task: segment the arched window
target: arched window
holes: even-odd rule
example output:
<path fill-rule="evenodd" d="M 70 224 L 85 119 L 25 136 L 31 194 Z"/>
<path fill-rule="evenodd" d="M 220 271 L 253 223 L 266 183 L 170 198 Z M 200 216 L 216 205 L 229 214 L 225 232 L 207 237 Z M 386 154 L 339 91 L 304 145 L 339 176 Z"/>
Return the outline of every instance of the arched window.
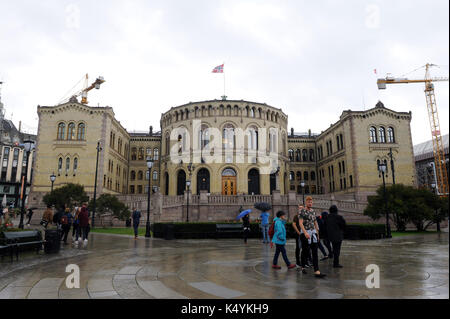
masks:
<path fill-rule="evenodd" d="M 337 147 L 337 149 L 340 150 L 341 145 L 340 141 L 340 137 L 338 134 L 336 137 Z"/>
<path fill-rule="evenodd" d="M 314 151 L 315 150 L 311 149 L 309 151 L 309 160 L 312 162 L 314 162 L 315 158 L 314 160 Z"/>
<path fill-rule="evenodd" d="M 301 180 L 302 178 L 301 179 L 302 175 L 300 171 L 297 171 L 296 175 L 297 179 L 297 180 Z"/>
<path fill-rule="evenodd" d="M 296 162 L 300 162 L 301 160 L 301 153 L 300 149 L 297 149 L 296 152 Z"/>
<path fill-rule="evenodd" d="M 231 116 L 232 114 L 232 109 L 230 105 L 228 105 L 227 108 L 227 116 Z"/>
<path fill-rule="evenodd" d="M 143 180 L 143 171 L 138 171 L 138 180 Z"/>
<path fill-rule="evenodd" d="M 74 158 L 73 169 L 74 173 L 76 173 L 78 166 L 78 158 Z"/>
<path fill-rule="evenodd" d="M 258 130 L 257 128 L 253 126 L 254 127 L 250 127 L 248 131 L 249 132 L 248 137 L 248 149 L 251 150 L 258 150 L 258 143 L 259 145 L 258 136 Z"/>
<path fill-rule="evenodd" d="M 70 169 L 70 159 L 68 156 L 66 159 L 66 174 Z"/>
<path fill-rule="evenodd" d="M 370 131 L 370 143 L 377 143 L 377 135 L 376 128 L 372 126 L 369 131 Z"/>
<path fill-rule="evenodd" d="M 133 172 L 132 170 L 130 174 L 130 178 L 133 182 L 136 178 L 136 173 L 133 169 Z"/>
<path fill-rule="evenodd" d="M 139 148 L 138 156 L 138 160 L 144 160 L 144 148 L 140 147 L 142 148 Z"/>
<path fill-rule="evenodd" d="M 234 107 L 234 115 L 237 116 L 239 115 L 239 108 L 236 104 Z"/>
<path fill-rule="evenodd" d="M 269 151 L 272 153 L 277 153 L 278 151 L 277 135 L 277 131 L 274 129 L 269 129 Z"/>
<path fill-rule="evenodd" d="M 67 138 L 69 140 L 74 140 L 75 138 L 75 124 L 73 123 L 69 123 L 68 127 L 68 131 Z"/>
<path fill-rule="evenodd" d="M 151 157 L 152 155 L 152 149 L 150 148 L 146 148 L 146 157 Z"/>
<path fill-rule="evenodd" d="M 250 117 L 255 118 L 255 108 L 251 108 L 250 113 Z"/>
<path fill-rule="evenodd" d="M 224 127 L 223 132 L 223 147 L 226 149 L 234 149 L 235 145 L 234 127 L 230 124 L 228 124 Z"/>
<path fill-rule="evenodd" d="M 394 128 L 392 127 L 388 127 L 388 143 L 395 143 L 395 141 Z"/>
<path fill-rule="evenodd" d="M 135 161 L 136 159 L 137 161 L 137 148 L 135 147 L 133 147 L 131 151 L 131 160 Z"/>
<path fill-rule="evenodd" d="M 209 133 L 209 129 L 207 125 L 203 124 L 198 132 L 198 141 L 201 148 L 201 150 L 210 148 L 209 147 L 210 136 Z"/>
<path fill-rule="evenodd" d="M 341 134 L 340 133 L 340 137 L 341 147 L 339 148 L 343 149 L 344 147 L 343 139 L 343 135 Z"/>
<path fill-rule="evenodd" d="M 78 126 L 77 136 L 77 140 L 85 140 L 85 125 L 84 123 L 80 123 Z"/>
<path fill-rule="evenodd" d="M 315 181 L 316 179 L 316 175 L 315 171 L 312 171 L 311 174 L 311 181 Z"/>
<path fill-rule="evenodd" d="M 57 139 L 60 140 L 64 140 L 65 136 L 65 123 L 59 123 L 58 126 Z"/>
<path fill-rule="evenodd" d="M 302 152 L 302 161 L 304 162 L 308 161 L 308 151 L 305 149 L 303 149 Z"/>
<path fill-rule="evenodd" d="M 170 137 L 169 133 L 167 133 L 166 138 L 165 144 L 166 155 L 169 155 L 170 153 Z"/>
<path fill-rule="evenodd" d="M 309 175 L 307 171 L 305 171 L 304 174 L 304 179 L 306 182 L 309 178 Z"/>
<path fill-rule="evenodd" d="M 380 127 L 379 130 L 379 142 L 382 143 L 386 143 L 386 138 L 385 129 L 384 127 Z"/>
<path fill-rule="evenodd" d="M 158 171 L 154 170 L 153 173 L 153 180 L 156 181 L 158 180 Z"/>
<path fill-rule="evenodd" d="M 292 162 L 294 161 L 294 150 L 290 149 L 288 151 L 289 160 Z"/>
<path fill-rule="evenodd" d="M 290 171 L 289 178 L 290 181 L 294 181 L 295 179 L 295 173 L 292 171 Z"/>
<path fill-rule="evenodd" d="M 153 159 L 154 161 L 158 161 L 159 159 L 159 152 L 158 148 L 155 148 L 153 151 Z"/>
<path fill-rule="evenodd" d="M 59 174 L 60 174 L 62 170 L 63 161 L 64 160 L 60 157 L 58 161 L 58 170 Z"/>
<path fill-rule="evenodd" d="M 219 115 L 223 116 L 224 114 L 224 106 L 222 105 L 220 105 L 219 110 Z"/>

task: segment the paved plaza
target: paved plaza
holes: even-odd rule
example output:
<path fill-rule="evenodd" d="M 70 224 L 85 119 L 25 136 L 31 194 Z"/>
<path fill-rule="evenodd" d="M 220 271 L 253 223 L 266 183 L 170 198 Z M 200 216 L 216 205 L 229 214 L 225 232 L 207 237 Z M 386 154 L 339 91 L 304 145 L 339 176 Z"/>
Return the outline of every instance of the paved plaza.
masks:
<path fill-rule="evenodd" d="M 324 279 L 315 279 L 311 268 L 306 275 L 297 270 L 287 270 L 280 256 L 281 270 L 273 270 L 271 266 L 274 250 L 254 238 L 246 245 L 239 239 L 205 240 L 190 240 L 134 239 L 128 236 L 91 233 L 87 247 L 74 248 L 71 244 L 64 246 L 59 254 L 53 255 L 27 253 L 12 263 L 6 257 L 0 265 L 0 299 L 10 298 L 69 299 L 136 298 L 141 299 L 180 298 L 184 299 L 211 298 L 264 298 L 316 298 L 320 299 L 339 298 L 449 298 L 449 233 L 406 236 L 387 240 L 357 241 L 344 241 L 341 256 L 342 269 L 333 269 L 331 261 L 320 261 L 321 271 L 329 275 Z M 68 264 L 78 264 L 81 273 L 79 289 L 68 289 L 65 282 L 68 275 L 65 271 Z M 366 285 L 366 267 L 370 264 L 376 264 L 380 270 L 380 288 L 368 289 Z M 295 241 L 289 240 L 287 246 L 289 258 L 294 262 Z"/>

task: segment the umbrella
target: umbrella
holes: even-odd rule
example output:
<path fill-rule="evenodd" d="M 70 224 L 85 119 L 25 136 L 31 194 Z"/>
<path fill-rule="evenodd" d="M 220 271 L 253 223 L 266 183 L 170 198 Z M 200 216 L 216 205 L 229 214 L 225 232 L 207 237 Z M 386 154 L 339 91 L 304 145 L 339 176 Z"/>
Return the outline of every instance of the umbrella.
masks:
<path fill-rule="evenodd" d="M 261 203 L 255 203 L 254 207 L 257 209 L 262 211 L 265 212 L 271 209 L 272 207 L 269 203 L 263 202 L 259 202 Z"/>
<path fill-rule="evenodd" d="M 242 211 L 237 217 L 236 220 L 239 220 L 240 219 L 251 212 L 251 209 L 247 209 L 249 210 Z"/>

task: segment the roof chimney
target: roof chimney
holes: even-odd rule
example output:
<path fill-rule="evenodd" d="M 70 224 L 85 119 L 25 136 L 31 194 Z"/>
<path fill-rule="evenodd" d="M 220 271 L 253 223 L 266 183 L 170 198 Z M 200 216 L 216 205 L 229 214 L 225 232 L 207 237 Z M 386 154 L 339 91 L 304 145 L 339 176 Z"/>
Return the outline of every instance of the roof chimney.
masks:
<path fill-rule="evenodd" d="M 291 136 L 294 136 L 294 128 L 291 128 Z"/>
<path fill-rule="evenodd" d="M 308 132 L 309 137 L 311 137 L 311 129 L 309 129 Z"/>
<path fill-rule="evenodd" d="M 21 132 L 21 121 L 19 121 L 19 126 L 18 131 Z"/>
<path fill-rule="evenodd" d="M 150 126 L 149 131 L 150 136 L 154 135 L 153 134 L 153 126 Z"/>

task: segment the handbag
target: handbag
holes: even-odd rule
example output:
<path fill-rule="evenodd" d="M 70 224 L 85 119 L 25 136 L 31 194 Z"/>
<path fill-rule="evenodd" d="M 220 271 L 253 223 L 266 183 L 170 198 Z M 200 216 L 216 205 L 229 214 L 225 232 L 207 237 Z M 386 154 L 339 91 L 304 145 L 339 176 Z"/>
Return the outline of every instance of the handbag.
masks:
<path fill-rule="evenodd" d="M 44 219 L 43 218 L 40 222 L 40 226 L 41 224 L 45 229 L 48 225 L 48 221 Z"/>

